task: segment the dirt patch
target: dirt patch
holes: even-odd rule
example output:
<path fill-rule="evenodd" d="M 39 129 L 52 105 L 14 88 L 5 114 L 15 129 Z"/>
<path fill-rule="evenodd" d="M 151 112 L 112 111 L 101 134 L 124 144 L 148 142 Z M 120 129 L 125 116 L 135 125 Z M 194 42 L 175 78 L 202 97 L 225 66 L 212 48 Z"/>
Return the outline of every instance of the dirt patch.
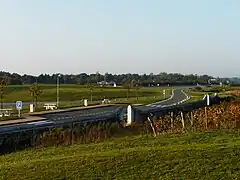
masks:
<path fill-rule="evenodd" d="M 240 94 L 240 90 L 231 90 L 233 91 L 228 91 L 225 93 L 230 94 L 231 94 L 239 96 Z"/>

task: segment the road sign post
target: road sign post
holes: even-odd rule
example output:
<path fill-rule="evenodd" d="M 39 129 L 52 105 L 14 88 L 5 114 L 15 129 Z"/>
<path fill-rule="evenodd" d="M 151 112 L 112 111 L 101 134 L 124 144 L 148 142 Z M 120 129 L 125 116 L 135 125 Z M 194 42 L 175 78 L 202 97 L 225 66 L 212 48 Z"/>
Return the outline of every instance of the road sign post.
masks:
<path fill-rule="evenodd" d="M 22 103 L 22 101 L 16 101 L 16 108 L 18 111 L 18 117 L 21 117 Z"/>

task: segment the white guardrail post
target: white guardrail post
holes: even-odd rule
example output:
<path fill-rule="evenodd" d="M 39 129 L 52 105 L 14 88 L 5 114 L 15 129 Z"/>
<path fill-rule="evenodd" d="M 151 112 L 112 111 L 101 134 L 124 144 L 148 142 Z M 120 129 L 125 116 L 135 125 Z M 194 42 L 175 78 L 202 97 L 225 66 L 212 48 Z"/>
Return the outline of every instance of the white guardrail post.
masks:
<path fill-rule="evenodd" d="M 128 105 L 127 110 L 127 122 L 126 126 L 130 126 L 132 122 L 134 117 L 134 113 L 132 108 L 131 105 Z"/>

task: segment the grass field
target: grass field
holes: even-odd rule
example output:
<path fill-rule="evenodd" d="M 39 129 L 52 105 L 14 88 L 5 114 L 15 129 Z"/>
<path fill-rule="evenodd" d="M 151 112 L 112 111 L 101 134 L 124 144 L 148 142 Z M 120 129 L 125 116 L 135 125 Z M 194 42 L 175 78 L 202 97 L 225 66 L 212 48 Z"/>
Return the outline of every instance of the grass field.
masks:
<path fill-rule="evenodd" d="M 60 101 L 73 101 L 85 99 L 91 99 L 91 96 L 90 89 L 83 86 L 77 85 L 61 85 L 59 89 L 60 97 Z M 7 87 L 4 95 L 3 102 L 14 102 L 18 100 L 21 100 L 25 102 L 29 102 L 33 101 L 33 99 L 30 95 L 29 90 L 29 85 L 20 85 L 18 86 L 9 86 Z M 95 87 L 92 91 L 92 99 L 93 101 L 97 100 L 101 100 L 105 98 L 110 99 L 122 98 L 126 98 L 127 96 L 127 89 L 120 88 L 106 87 L 107 88 L 99 87 Z M 139 92 L 135 89 L 131 89 L 128 96 L 129 98 L 134 97 L 145 97 L 162 96 L 162 90 L 164 89 L 158 88 L 146 88 L 144 89 L 139 89 Z M 40 85 L 43 91 L 43 92 L 39 100 L 40 101 L 55 102 L 57 97 L 56 96 L 56 86 L 54 85 Z M 166 92 L 169 94 L 172 92 L 168 91 Z"/>
<path fill-rule="evenodd" d="M 164 97 L 162 96 L 148 96 L 144 97 L 139 97 L 137 100 L 136 97 L 132 97 L 127 99 L 128 98 L 117 98 L 113 100 L 112 100 L 109 102 L 115 104 L 119 103 L 136 104 L 148 104 L 159 101 L 164 100 Z M 59 109 L 64 109 L 68 108 L 84 106 L 83 102 L 64 102 L 59 105 Z M 88 105 L 98 105 L 102 103 L 101 99 L 100 101 L 98 101 L 88 102 Z M 23 113 L 28 113 L 29 111 L 29 106 L 23 106 L 23 109 L 20 111 Z M 39 106 L 37 111 L 45 111 L 45 109 L 42 104 L 37 105 Z M 9 108 L 12 108 L 14 114 L 17 114 L 18 112 L 15 107 L 15 105 L 13 106 L 9 106 Z M 168 98 L 170 96 L 170 91 L 167 92 L 169 92 L 167 96 L 166 94 L 166 98 Z M 0 120 L 5 120 L 5 119 L 0 117 Z"/>
<path fill-rule="evenodd" d="M 204 95 L 208 94 L 210 95 L 214 95 L 216 92 L 213 90 L 218 89 L 220 92 L 217 93 L 219 97 L 228 97 L 232 95 L 225 92 L 228 88 L 215 87 L 211 88 L 213 87 L 209 87 L 207 88 L 202 88 L 202 91 L 199 91 L 188 89 L 183 90 L 189 95 L 192 96 L 190 97 L 192 98 L 187 101 L 190 102 L 201 100 L 203 99 Z"/>
<path fill-rule="evenodd" d="M 25 179 L 130 179 L 209 179 L 237 179 L 240 175 L 240 140 L 239 131 L 231 132 L 227 131 L 225 132 L 211 132 L 195 134 L 175 135 L 162 135 L 155 138 L 148 136 L 134 136 L 122 138 L 117 138 L 100 143 L 81 145 L 75 145 L 68 147 L 64 147 L 29 150 L 6 155 L 0 157 L 0 179 L 14 179 L 18 180 Z"/>
<path fill-rule="evenodd" d="M 76 85 L 61 85 L 59 90 L 60 96 L 60 101 L 59 108 L 62 109 L 66 108 L 83 106 L 83 99 L 88 99 L 88 104 L 91 105 L 101 104 L 102 100 L 106 98 L 106 99 L 110 99 L 111 103 L 117 103 L 140 104 L 147 104 L 162 100 L 171 96 L 171 88 L 165 88 L 166 92 L 166 95 L 164 99 L 163 92 L 163 88 L 142 88 L 137 91 L 136 89 L 131 89 L 127 97 L 127 90 L 120 87 L 115 88 L 111 87 L 95 87 L 92 92 L 92 103 L 91 100 L 91 96 L 90 89 L 84 86 Z M 29 89 L 30 85 L 13 85 L 6 88 L 3 100 L 4 103 L 15 103 L 16 101 L 20 100 L 24 102 L 32 102 L 33 98 L 30 96 Z M 43 91 L 42 95 L 40 97 L 39 102 L 56 102 L 56 85 L 39 85 Z M 15 114 L 17 112 L 14 104 L 9 105 L 5 105 L 4 108 L 12 108 Z M 22 114 L 29 112 L 29 106 L 23 106 Z M 38 108 L 38 112 L 44 110 L 43 106 L 41 103 Z"/>

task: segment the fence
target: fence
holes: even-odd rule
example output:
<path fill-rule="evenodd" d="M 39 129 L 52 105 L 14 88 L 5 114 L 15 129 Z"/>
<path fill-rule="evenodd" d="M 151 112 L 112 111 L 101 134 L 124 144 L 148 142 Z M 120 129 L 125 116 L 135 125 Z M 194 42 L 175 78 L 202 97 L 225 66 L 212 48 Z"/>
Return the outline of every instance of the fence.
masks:
<path fill-rule="evenodd" d="M 205 99 L 193 102 L 186 102 L 184 103 L 171 106 L 163 107 L 157 107 L 151 108 L 149 109 L 148 107 L 139 109 L 137 108 L 135 108 L 135 109 L 137 116 L 137 121 L 144 121 L 150 116 L 155 116 L 159 117 L 164 115 L 169 114 L 172 112 L 174 113 L 185 112 L 189 112 L 196 109 L 206 107 L 207 105 L 207 100 L 205 97 Z M 211 106 L 219 103 L 225 101 L 231 101 L 232 99 L 228 97 L 222 98 L 217 96 L 214 96 L 210 97 L 210 102 L 209 106 Z"/>

